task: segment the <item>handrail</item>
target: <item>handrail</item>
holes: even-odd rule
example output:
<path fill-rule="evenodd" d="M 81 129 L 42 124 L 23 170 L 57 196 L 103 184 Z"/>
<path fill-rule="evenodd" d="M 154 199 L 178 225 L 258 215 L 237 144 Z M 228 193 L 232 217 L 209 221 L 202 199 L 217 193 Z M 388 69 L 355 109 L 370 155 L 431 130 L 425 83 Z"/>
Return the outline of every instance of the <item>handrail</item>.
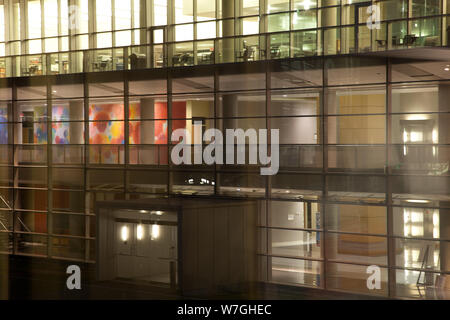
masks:
<path fill-rule="evenodd" d="M 332 56 L 338 54 L 348 54 L 386 51 L 416 47 L 442 47 L 446 42 L 445 31 L 440 29 L 434 33 L 420 37 L 412 34 L 393 34 L 391 29 L 394 22 L 381 22 L 386 27 L 384 31 L 372 30 L 367 48 L 357 47 L 359 41 L 354 41 L 358 36 L 358 25 L 350 25 L 355 32 L 346 33 L 348 42 L 344 39 L 336 40 L 336 46 L 326 46 L 334 49 L 330 53 L 323 44 L 324 35 L 318 34 L 335 30 L 339 32 L 342 26 L 331 27 L 256 34 L 177 42 L 167 42 L 163 44 L 154 44 L 136 45 L 45 53 L 18 55 L 11 55 L 0 58 L 0 78 L 10 77 L 70 74 L 124 70 L 151 69 L 170 67 L 178 67 L 211 64 L 243 62 L 258 60 L 272 60 L 286 58 L 295 58 L 311 56 Z M 279 43 L 271 43 L 273 36 L 282 33 L 293 35 L 299 32 L 310 32 L 316 34 L 311 41 L 312 47 L 305 49 L 303 45 L 297 48 L 292 36 L 282 53 L 278 52 L 281 48 Z M 228 48 L 234 52 L 228 59 L 218 50 L 220 42 L 228 39 L 234 40 L 232 47 Z M 212 46 L 209 53 L 204 50 L 197 50 L 193 43 L 210 41 Z M 252 48 L 252 54 L 245 56 L 245 48 Z M 179 49 L 179 45 L 190 44 L 186 49 Z M 276 47 L 277 55 L 271 54 L 265 54 L 272 52 Z M 421 44 L 417 39 L 423 39 Z M 438 17 L 443 20 L 443 15 Z M 401 21 L 409 21 L 407 18 Z"/>

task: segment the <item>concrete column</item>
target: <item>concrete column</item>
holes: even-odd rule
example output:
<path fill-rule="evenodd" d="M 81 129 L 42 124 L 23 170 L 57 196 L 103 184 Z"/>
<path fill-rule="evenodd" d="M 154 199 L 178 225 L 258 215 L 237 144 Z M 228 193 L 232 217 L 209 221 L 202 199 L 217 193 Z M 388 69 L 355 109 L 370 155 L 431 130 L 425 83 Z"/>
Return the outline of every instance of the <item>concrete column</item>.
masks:
<path fill-rule="evenodd" d="M 325 54 L 334 54 L 338 53 L 337 39 L 336 32 L 337 29 L 332 29 L 328 32 L 325 31 L 326 37 L 324 37 L 324 47 L 323 49 Z M 332 9 L 328 9 L 323 11 L 321 25 L 324 26 L 335 26 L 337 22 L 337 18 L 336 11 Z M 322 1 L 326 4 L 330 1 Z"/>
<path fill-rule="evenodd" d="M 226 129 L 232 129 L 237 127 L 237 120 L 235 119 L 230 119 L 238 114 L 238 95 L 236 94 L 227 94 L 222 96 L 222 117 L 224 118 L 228 118 L 223 120 L 223 127 L 224 133 Z"/>
<path fill-rule="evenodd" d="M 70 122 L 69 129 L 70 144 L 84 144 L 84 137 L 83 132 L 84 124 L 81 122 Z M 69 101 L 69 116 L 70 120 L 83 120 L 84 104 L 82 100 Z"/>
<path fill-rule="evenodd" d="M 155 125 L 154 121 L 145 121 L 141 122 L 140 141 L 141 144 L 155 144 Z M 141 100 L 141 119 L 153 119 L 155 112 L 155 100 L 152 98 L 145 98 Z"/>
<path fill-rule="evenodd" d="M 235 55 L 234 42 L 234 38 L 229 38 L 227 39 L 223 39 L 222 44 L 222 62 L 233 62 Z M 224 19 L 230 18 L 234 18 L 235 12 L 235 5 L 234 0 L 222 0 L 222 15 Z M 223 37 L 234 37 L 234 19 L 223 20 Z"/>
<path fill-rule="evenodd" d="M 70 17 L 69 22 L 69 50 L 77 50 L 81 48 L 81 41 L 80 37 L 76 37 L 75 35 L 80 33 L 79 26 L 81 22 L 81 6 L 79 0 L 69 0 L 69 12 Z M 83 71 L 83 57 L 82 53 L 78 52 L 73 52 L 75 53 L 70 53 L 69 66 L 69 72 L 78 72 Z M 75 5 L 79 10 L 71 10 L 70 8 Z"/>
<path fill-rule="evenodd" d="M 148 11 L 147 4 L 147 0 L 140 0 L 140 26 L 141 30 L 139 31 L 140 33 L 140 44 L 142 45 L 147 43 L 147 20 L 149 9 Z M 153 25 L 153 23 L 150 24 Z M 153 5 L 152 8 L 153 10 Z M 152 20 L 151 18 L 150 21 Z"/>

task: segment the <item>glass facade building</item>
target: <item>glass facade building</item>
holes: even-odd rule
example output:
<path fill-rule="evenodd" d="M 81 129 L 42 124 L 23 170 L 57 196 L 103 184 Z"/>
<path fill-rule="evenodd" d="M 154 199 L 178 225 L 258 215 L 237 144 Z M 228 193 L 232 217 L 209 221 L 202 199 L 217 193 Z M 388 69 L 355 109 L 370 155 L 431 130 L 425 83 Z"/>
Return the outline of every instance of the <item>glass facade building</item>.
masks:
<path fill-rule="evenodd" d="M 450 2 L 440 0 L 332 1 L 298 0 L 50 0 L 26 1 L 0 0 L 0 134 L 0 256 L 55 260 L 81 264 L 97 270 L 97 280 L 130 279 L 162 283 L 186 293 L 229 285 L 245 288 L 247 282 L 323 289 L 394 298 L 450 299 L 450 101 L 450 57 L 447 50 Z M 194 132 L 195 122 L 201 122 L 203 132 L 209 129 L 279 129 L 279 172 L 272 176 L 260 175 L 261 163 L 242 165 L 218 164 L 175 165 L 170 156 L 175 146 L 170 135 L 179 128 L 192 133 L 192 145 L 201 144 Z M 367 287 L 368 267 L 380 267 L 381 288 L 374 290 Z M 370 7 L 379 15 L 379 26 L 370 27 Z M 0 266 L 4 271 L 9 265 L 0 258 Z"/>

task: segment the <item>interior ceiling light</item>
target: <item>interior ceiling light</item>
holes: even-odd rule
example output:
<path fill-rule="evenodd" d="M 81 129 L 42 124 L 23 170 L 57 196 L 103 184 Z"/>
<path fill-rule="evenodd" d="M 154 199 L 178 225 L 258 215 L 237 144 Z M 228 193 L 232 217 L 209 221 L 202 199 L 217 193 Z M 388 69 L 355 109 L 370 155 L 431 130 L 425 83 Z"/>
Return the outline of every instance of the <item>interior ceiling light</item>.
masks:
<path fill-rule="evenodd" d="M 431 201 L 425 200 L 417 200 L 413 199 L 411 200 L 407 200 L 407 202 L 412 203 L 423 204 L 428 203 Z"/>

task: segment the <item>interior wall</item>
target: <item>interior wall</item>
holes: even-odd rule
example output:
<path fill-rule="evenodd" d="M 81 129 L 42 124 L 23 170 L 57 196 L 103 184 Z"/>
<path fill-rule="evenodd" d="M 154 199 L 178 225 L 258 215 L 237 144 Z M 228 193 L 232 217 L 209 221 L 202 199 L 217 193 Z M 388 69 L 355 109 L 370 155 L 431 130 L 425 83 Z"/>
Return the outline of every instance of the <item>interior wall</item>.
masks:
<path fill-rule="evenodd" d="M 183 209 L 182 220 L 182 282 L 184 294 L 210 294 L 225 288 L 232 289 L 245 289 L 247 284 L 257 280 L 256 259 L 256 250 L 257 244 L 256 232 L 257 206 L 256 202 L 234 203 L 229 203 L 193 206 Z"/>

